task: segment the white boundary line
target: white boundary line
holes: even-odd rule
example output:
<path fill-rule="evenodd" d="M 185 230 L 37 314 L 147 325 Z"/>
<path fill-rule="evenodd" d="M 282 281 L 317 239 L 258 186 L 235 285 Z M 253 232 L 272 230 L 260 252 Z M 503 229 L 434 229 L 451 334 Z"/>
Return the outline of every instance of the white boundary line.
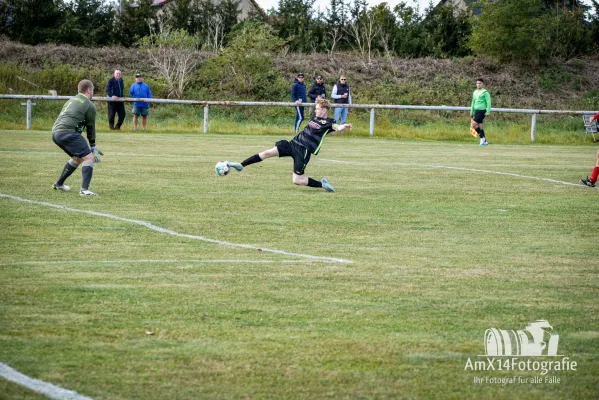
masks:
<path fill-rule="evenodd" d="M 52 399 L 61 400 L 92 400 L 91 398 L 81 395 L 76 392 L 69 390 L 60 387 L 37 379 L 31 378 L 21 373 L 7 365 L 1 362 L 0 363 L 0 375 L 6 379 L 19 385 L 27 388 L 33 391 L 44 395 Z"/>
<path fill-rule="evenodd" d="M 164 233 L 169 235 L 202 241 L 219 245 L 255 250 L 272 253 L 315 260 L 343 263 L 353 263 L 353 261 L 339 258 L 317 256 L 306 254 L 289 252 L 282 250 L 266 248 L 253 245 L 223 241 L 209 238 L 203 236 L 180 233 L 175 231 L 157 226 L 145 221 L 130 219 L 109 214 L 92 211 L 82 210 L 60 205 L 26 199 L 19 197 L 0 193 L 0 197 L 6 198 L 21 202 L 55 208 L 61 210 L 81 213 L 139 225 L 160 233 Z"/>
<path fill-rule="evenodd" d="M 397 162 L 388 164 L 395 165 L 414 166 L 430 168 L 446 169 L 471 172 L 492 174 L 517 177 L 518 178 L 530 179 L 544 181 L 566 185 L 581 187 L 586 187 L 580 184 L 556 180 L 548 178 L 543 178 L 504 172 L 458 167 L 412 163 L 406 163 Z M 372 163 L 363 163 L 320 158 L 319 161 L 335 163 L 339 163 L 353 165 L 372 165 Z"/>
<path fill-rule="evenodd" d="M 237 259 L 223 260 L 213 260 L 209 259 L 201 260 L 172 260 L 93 260 L 93 265 L 94 264 L 116 264 L 139 263 L 199 263 L 203 264 L 220 263 L 239 264 L 237 263 L 276 264 L 281 263 L 285 264 L 298 263 L 313 263 L 317 262 L 330 263 L 334 261 L 320 260 L 283 260 L 279 261 L 275 260 L 241 260 Z M 53 261 L 24 261 L 0 263 L 0 266 L 27 265 L 44 265 L 67 264 L 90 264 L 92 262 L 88 260 L 57 260 Z"/>

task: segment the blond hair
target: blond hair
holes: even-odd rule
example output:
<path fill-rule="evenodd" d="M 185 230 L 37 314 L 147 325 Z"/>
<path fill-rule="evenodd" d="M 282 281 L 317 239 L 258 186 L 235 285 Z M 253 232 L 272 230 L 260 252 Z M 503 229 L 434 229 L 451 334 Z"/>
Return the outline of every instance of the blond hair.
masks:
<path fill-rule="evenodd" d="M 320 106 L 320 108 L 325 109 L 328 111 L 329 111 L 331 107 L 331 103 L 326 99 L 322 98 L 317 98 L 315 102 L 316 104 Z"/>

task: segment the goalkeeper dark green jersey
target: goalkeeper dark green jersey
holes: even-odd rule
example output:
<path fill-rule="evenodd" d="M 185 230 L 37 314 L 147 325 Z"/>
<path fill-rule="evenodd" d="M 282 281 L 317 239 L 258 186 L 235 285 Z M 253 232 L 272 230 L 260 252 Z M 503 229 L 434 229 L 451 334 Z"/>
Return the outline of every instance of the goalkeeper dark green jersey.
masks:
<path fill-rule="evenodd" d="M 84 94 L 80 93 L 67 101 L 63 107 L 53 126 L 52 131 L 54 134 L 67 133 L 71 133 L 75 132 L 82 133 L 84 128 L 87 132 L 87 136 L 90 146 L 94 146 L 96 134 L 95 130 L 96 108 L 94 104 Z"/>

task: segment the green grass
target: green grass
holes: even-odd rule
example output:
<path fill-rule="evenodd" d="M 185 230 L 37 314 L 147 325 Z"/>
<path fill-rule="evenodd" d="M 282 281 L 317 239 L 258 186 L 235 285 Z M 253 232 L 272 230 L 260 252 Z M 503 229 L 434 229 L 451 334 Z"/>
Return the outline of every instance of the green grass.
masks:
<path fill-rule="evenodd" d="M 335 136 L 328 138 L 319 156 L 312 157 L 306 173 L 313 178 L 327 177 L 337 190 L 336 194 L 291 184 L 291 159 L 271 159 L 225 177 L 214 176 L 214 164 L 220 159 L 241 160 L 290 136 L 98 133 L 98 146 L 106 155 L 95 169 L 91 189 L 100 193 L 100 198 L 81 198 L 75 190 L 67 193 L 49 190 L 67 158 L 52 142 L 49 132 L 0 130 L 0 193 L 147 222 L 177 232 L 296 253 L 350 260 L 354 263 L 312 262 L 301 257 L 226 246 L 155 232 L 139 225 L 0 197 L 0 360 L 23 373 L 96 399 L 261 398 L 556 399 L 587 399 L 599 397 L 599 277 L 597 239 L 599 224 L 599 189 L 471 170 L 493 171 L 574 183 L 592 171 L 596 146 L 495 145 L 480 149 L 475 139 L 459 142 L 415 141 Z M 560 336 L 559 352 L 578 363 L 578 370 L 549 373 L 562 379 L 560 384 L 515 385 L 473 384 L 473 377 L 533 377 L 535 373 L 507 371 L 465 372 L 466 361 L 484 353 L 483 335 L 488 328 L 521 329 L 536 319 L 547 319 Z M 0 378 L 0 398 L 38 398 L 31 392 Z M 78 170 L 67 183 L 77 190 L 81 179 Z"/>

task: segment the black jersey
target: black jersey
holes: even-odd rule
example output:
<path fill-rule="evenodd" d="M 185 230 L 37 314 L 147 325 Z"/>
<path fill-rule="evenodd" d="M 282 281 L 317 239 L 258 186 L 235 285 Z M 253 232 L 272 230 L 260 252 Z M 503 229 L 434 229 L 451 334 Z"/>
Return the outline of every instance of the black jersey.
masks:
<path fill-rule="evenodd" d="M 295 136 L 292 141 L 306 148 L 313 154 L 318 154 L 323 141 L 327 134 L 336 127 L 336 123 L 335 119 L 327 117 L 328 118 L 323 118 L 315 117 L 309 121 L 308 125 L 304 129 L 304 130 Z"/>

